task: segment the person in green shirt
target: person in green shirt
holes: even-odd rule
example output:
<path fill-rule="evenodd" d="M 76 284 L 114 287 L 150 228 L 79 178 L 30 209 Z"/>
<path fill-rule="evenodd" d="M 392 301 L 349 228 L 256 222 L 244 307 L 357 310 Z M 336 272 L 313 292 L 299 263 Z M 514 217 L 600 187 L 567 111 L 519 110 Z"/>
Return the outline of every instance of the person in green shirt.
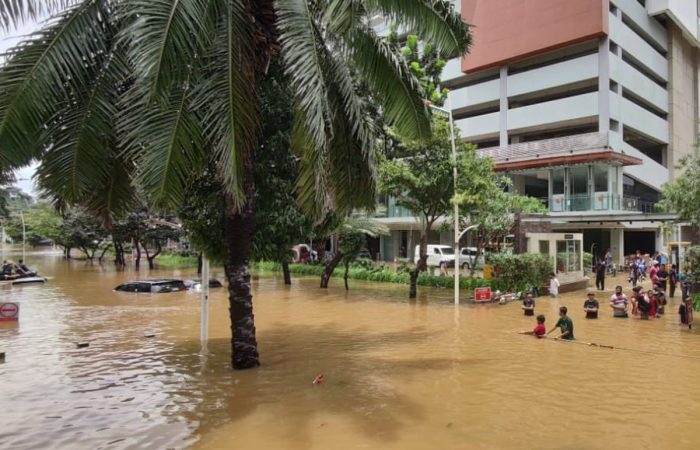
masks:
<path fill-rule="evenodd" d="M 559 312 L 560 317 L 555 325 L 551 330 L 547 332 L 547 336 L 555 330 L 560 327 L 561 333 L 556 339 L 574 340 L 574 329 L 572 320 L 567 316 L 567 307 L 561 306 Z"/>

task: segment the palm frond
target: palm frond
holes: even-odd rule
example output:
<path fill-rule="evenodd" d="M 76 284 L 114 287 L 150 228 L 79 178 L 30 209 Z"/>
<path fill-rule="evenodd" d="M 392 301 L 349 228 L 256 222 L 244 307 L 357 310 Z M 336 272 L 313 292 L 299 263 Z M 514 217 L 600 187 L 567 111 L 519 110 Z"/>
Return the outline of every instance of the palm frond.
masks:
<path fill-rule="evenodd" d="M 16 29 L 29 22 L 34 22 L 43 18 L 56 14 L 77 3 L 79 0 L 0 0 L 0 31 L 9 31 Z"/>
<path fill-rule="evenodd" d="M 142 95 L 149 97 L 166 97 L 171 93 L 173 85 L 182 84 L 188 76 L 188 67 L 193 64 L 198 55 L 202 54 L 211 36 L 213 22 L 209 13 L 211 1 L 207 0 L 129 0 L 124 6 L 124 15 L 134 18 L 123 28 L 122 38 L 129 42 L 130 54 L 130 62 L 134 68 L 137 85 L 143 89 Z"/>
<path fill-rule="evenodd" d="M 134 171 L 134 165 L 132 161 L 127 160 L 121 155 L 115 153 L 109 157 L 103 162 L 108 168 L 108 177 L 106 181 L 103 185 L 98 187 L 86 202 L 86 208 L 95 215 L 102 218 L 107 223 L 111 223 L 114 216 L 122 215 L 132 210 L 133 206 L 137 204 L 137 199 L 136 192 L 132 183 L 132 175 Z"/>
<path fill-rule="evenodd" d="M 210 157 L 218 168 L 226 190 L 233 196 L 234 208 L 241 208 L 247 201 L 244 191 L 245 165 L 251 163 L 253 145 L 258 128 L 257 106 L 254 88 L 254 52 L 253 25 L 245 0 L 227 0 L 221 7 L 221 20 L 217 27 L 217 37 L 212 46 L 212 51 L 206 57 L 202 73 L 193 96 L 193 108 L 200 114 L 207 143 L 213 150 Z"/>
<path fill-rule="evenodd" d="M 181 205 L 184 199 L 188 179 L 192 166 L 204 157 L 204 147 L 200 122 L 190 108 L 191 94 L 189 87 L 189 80 L 185 80 L 185 85 L 171 88 L 171 94 L 163 105 L 150 103 L 146 97 L 134 98 L 140 91 L 136 89 L 129 93 L 125 103 L 131 103 L 131 107 L 126 110 L 119 125 L 126 156 L 134 162 L 136 169 L 134 181 L 152 203 L 159 207 L 175 208 Z"/>
<path fill-rule="evenodd" d="M 436 47 L 441 55 L 448 57 L 455 57 L 460 56 L 467 52 L 471 42 L 471 37 L 469 25 L 463 21 L 461 16 L 448 0 L 365 0 L 367 9 L 380 12 L 390 21 L 404 27 L 408 30 L 417 34 L 423 39 Z"/>
<path fill-rule="evenodd" d="M 303 123 L 304 133 L 309 145 L 320 155 L 327 146 L 330 138 L 328 131 L 332 122 L 328 100 L 327 82 L 323 75 L 323 60 L 324 44 L 315 21 L 319 18 L 313 16 L 308 0 L 286 0 L 276 2 L 276 7 L 285 72 L 290 80 L 297 104 L 296 111 Z M 325 164 L 321 157 L 317 163 L 317 170 Z"/>
<path fill-rule="evenodd" d="M 107 162 L 117 146 L 114 125 L 119 112 L 117 108 L 119 90 L 129 75 L 129 70 L 126 64 L 124 47 L 115 44 L 89 84 L 63 103 L 60 110 L 50 122 L 42 140 L 48 143 L 37 172 L 38 184 L 45 194 L 69 204 L 80 204 L 85 202 L 109 182 L 111 167 Z"/>
<path fill-rule="evenodd" d="M 389 235 L 389 228 L 384 224 L 379 222 L 375 219 L 368 216 L 366 212 L 365 213 L 355 212 L 347 217 L 341 226 L 346 230 L 351 231 L 357 231 L 375 237 L 382 235 Z"/>
<path fill-rule="evenodd" d="M 57 113 L 67 99 L 71 99 L 86 86 L 92 85 L 93 67 L 102 64 L 109 49 L 108 25 L 104 19 L 107 15 L 103 3 L 86 0 L 79 5 L 71 8 L 49 22 L 41 29 L 6 54 L 9 58 L 0 69 L 0 171 L 23 166 L 39 155 L 46 142 L 41 140 L 45 126 Z"/>
<path fill-rule="evenodd" d="M 360 74 L 371 88 L 380 96 L 385 115 L 390 123 L 396 128 L 401 135 L 409 139 L 423 140 L 430 135 L 430 118 L 426 107 L 420 94 L 420 84 L 407 65 L 404 59 L 394 53 L 388 44 L 382 40 L 368 26 L 360 25 L 354 31 L 350 45 L 351 57 Z"/>

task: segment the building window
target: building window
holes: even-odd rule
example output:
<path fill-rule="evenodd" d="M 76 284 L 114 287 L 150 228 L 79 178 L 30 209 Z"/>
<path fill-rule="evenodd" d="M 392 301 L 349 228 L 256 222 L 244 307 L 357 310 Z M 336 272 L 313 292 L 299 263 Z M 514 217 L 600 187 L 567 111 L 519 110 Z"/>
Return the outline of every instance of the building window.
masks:
<path fill-rule="evenodd" d="M 567 273 L 579 271 L 581 270 L 581 241 L 577 240 L 558 240 L 556 243 L 557 253 L 556 258 L 557 264 L 556 268 L 558 273 Z"/>
<path fill-rule="evenodd" d="M 608 192 L 608 178 L 609 170 L 608 166 L 598 165 L 593 166 L 593 170 L 594 192 Z"/>
<path fill-rule="evenodd" d="M 549 244 L 549 240 L 540 240 L 539 243 L 539 253 L 548 257 L 549 257 L 549 251 L 550 249 Z"/>

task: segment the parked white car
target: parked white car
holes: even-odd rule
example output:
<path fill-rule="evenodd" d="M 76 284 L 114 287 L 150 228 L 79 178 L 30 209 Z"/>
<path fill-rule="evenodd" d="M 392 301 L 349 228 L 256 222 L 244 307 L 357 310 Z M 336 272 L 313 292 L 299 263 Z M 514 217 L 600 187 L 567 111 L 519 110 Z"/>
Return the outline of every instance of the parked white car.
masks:
<path fill-rule="evenodd" d="M 426 263 L 428 267 L 439 267 L 443 265 L 446 267 L 454 267 L 455 257 L 452 247 L 445 245 L 427 245 L 427 259 Z M 417 262 L 420 257 L 420 246 L 415 246 L 415 261 Z"/>
<path fill-rule="evenodd" d="M 460 267 L 466 270 L 470 268 L 474 263 L 474 267 L 478 269 L 483 267 L 485 263 L 485 253 L 483 248 L 477 257 L 477 249 L 474 247 L 464 247 L 460 249 L 459 261 Z"/>

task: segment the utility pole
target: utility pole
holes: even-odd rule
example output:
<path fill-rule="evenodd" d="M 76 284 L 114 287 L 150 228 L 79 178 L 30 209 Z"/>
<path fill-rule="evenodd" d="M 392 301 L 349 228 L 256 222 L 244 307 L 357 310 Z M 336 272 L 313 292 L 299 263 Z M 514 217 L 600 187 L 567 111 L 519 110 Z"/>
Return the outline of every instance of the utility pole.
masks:
<path fill-rule="evenodd" d="M 453 242 L 454 260 L 454 303 L 459 305 L 460 299 L 459 288 L 460 288 L 459 239 L 461 235 L 459 231 L 459 208 L 456 201 L 453 206 L 453 214 L 454 218 L 453 222 L 454 234 Z M 454 189 L 454 194 L 457 193 L 458 178 L 457 161 L 456 143 L 450 97 L 448 95 L 448 105 L 447 109 L 435 106 L 431 102 L 426 102 L 427 106 L 432 110 L 443 116 L 448 118 L 449 123 L 452 152 L 453 177 Z"/>

